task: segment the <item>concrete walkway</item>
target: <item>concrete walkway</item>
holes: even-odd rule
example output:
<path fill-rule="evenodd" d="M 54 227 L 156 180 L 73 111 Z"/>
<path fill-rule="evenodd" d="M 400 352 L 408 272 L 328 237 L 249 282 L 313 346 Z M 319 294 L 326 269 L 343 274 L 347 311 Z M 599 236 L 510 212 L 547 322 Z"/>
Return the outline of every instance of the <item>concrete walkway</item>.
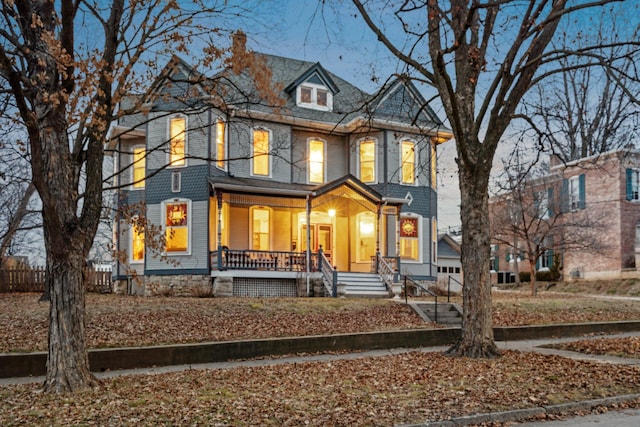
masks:
<path fill-rule="evenodd" d="M 429 352 L 439 352 L 447 350 L 447 345 L 417 348 L 401 348 L 356 352 L 340 354 L 321 354 L 317 355 L 220 362 L 112 371 L 96 373 L 97 378 L 111 378 L 125 375 L 152 374 L 203 369 L 224 369 L 242 366 L 254 367 L 320 361 L 328 362 L 333 360 L 354 359 L 400 354 L 416 351 Z M 504 422 L 517 423 L 545 414 L 557 414 L 583 411 L 587 412 L 597 407 L 616 405 L 640 398 L 640 394 L 614 397 L 588 401 L 496 413 L 477 414 L 445 421 L 411 425 L 411 427 L 441 427 L 466 426 L 491 422 Z M 627 365 L 640 365 L 640 359 L 629 359 L 607 356 L 589 355 L 541 347 L 545 345 L 585 339 L 580 337 L 567 337 L 505 342 L 497 340 L 498 347 L 503 350 L 517 350 L 525 352 L 536 352 L 583 360 L 589 360 L 604 363 Z M 596 423 L 601 426 L 637 426 L 640 419 L 640 411 L 628 410 L 584 417 L 576 417 L 565 420 L 549 422 L 537 422 L 523 425 L 533 427 L 567 427 L 585 425 Z M 32 383 L 44 381 L 44 377 L 28 377 L 24 378 L 0 378 L 0 385 Z M 640 336 L 640 331 L 608 335 L 592 336 L 588 339 L 602 339 L 635 336 Z"/>

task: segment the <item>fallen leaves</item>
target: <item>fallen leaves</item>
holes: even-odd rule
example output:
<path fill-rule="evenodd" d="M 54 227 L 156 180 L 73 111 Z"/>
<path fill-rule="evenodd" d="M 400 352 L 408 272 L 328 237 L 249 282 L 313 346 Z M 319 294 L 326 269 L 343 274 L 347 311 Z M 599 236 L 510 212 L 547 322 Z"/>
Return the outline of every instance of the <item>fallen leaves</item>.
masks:
<path fill-rule="evenodd" d="M 64 396 L 54 396 L 38 393 L 38 385 L 27 385 L 0 387 L 0 425 L 8 425 L 182 425 L 375 426 L 432 421 L 484 412 L 534 407 L 552 403 L 598 398 L 603 396 L 637 392 L 640 385 L 640 369 L 636 367 L 607 365 L 538 354 L 506 351 L 500 359 L 480 360 L 447 357 L 437 353 L 411 352 L 397 355 L 325 362 L 312 362 L 256 367 L 242 367 L 220 370 L 188 371 L 168 374 L 127 376 L 104 380 L 101 387 Z"/>

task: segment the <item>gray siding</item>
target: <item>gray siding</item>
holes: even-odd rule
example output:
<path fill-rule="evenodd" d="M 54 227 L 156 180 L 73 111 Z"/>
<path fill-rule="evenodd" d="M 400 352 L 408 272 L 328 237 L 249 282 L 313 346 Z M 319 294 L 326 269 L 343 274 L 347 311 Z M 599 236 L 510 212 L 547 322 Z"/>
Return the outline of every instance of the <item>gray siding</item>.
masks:
<path fill-rule="evenodd" d="M 174 168 L 162 170 L 147 180 L 146 187 L 147 204 L 157 204 L 165 200 L 173 198 L 184 198 L 196 201 L 204 201 L 209 199 L 209 186 L 207 180 L 208 169 L 206 165 L 201 165 L 184 168 Z M 173 172 L 181 172 L 181 192 L 171 192 L 171 177 Z"/>

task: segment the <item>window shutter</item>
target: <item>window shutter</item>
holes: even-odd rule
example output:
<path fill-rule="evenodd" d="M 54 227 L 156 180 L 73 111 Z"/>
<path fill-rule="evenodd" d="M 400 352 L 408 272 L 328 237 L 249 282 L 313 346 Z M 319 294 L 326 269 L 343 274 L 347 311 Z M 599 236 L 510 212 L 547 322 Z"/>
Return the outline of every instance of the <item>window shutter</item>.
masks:
<path fill-rule="evenodd" d="M 568 179 L 563 179 L 562 181 L 561 196 L 561 213 L 565 213 L 569 211 L 569 183 Z"/>
<path fill-rule="evenodd" d="M 584 173 L 579 176 L 579 203 L 580 209 L 584 209 L 586 205 L 586 184 L 585 175 Z"/>
<path fill-rule="evenodd" d="M 626 200 L 629 201 L 633 199 L 633 195 L 632 182 L 633 170 L 627 167 L 626 172 Z"/>

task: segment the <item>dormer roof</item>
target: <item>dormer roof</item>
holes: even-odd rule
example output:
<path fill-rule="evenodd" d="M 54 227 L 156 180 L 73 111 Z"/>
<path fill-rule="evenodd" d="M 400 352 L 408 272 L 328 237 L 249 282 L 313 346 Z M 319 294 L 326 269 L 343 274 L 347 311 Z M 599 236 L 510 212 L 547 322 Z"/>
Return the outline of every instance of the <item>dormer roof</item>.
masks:
<path fill-rule="evenodd" d="M 284 89 L 285 92 L 290 93 L 294 91 L 300 85 L 306 82 L 317 84 L 325 87 L 330 90 L 333 95 L 337 94 L 340 90 L 327 71 L 323 68 L 319 62 L 316 62 L 293 81 Z"/>

